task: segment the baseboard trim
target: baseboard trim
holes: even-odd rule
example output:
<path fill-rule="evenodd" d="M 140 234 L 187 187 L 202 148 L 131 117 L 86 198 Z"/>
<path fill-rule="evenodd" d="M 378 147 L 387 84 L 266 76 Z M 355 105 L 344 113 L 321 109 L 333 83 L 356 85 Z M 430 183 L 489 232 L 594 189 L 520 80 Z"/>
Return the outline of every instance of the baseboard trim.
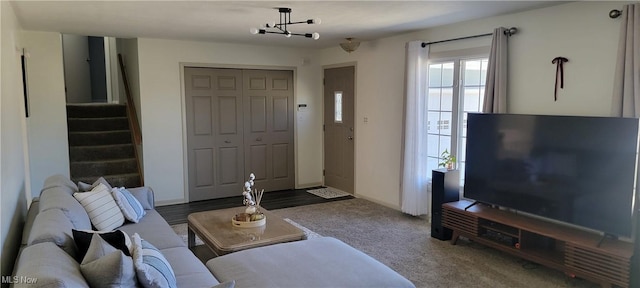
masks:
<path fill-rule="evenodd" d="M 305 189 L 317 187 L 323 186 L 323 183 L 321 182 L 318 182 L 314 183 L 308 183 L 302 184 L 297 186 L 296 189 Z"/>
<path fill-rule="evenodd" d="M 356 193 L 355 195 L 354 193 L 354 197 L 359 198 L 376 203 L 377 204 L 393 209 L 399 211 L 401 211 L 401 209 L 400 205 L 394 204 L 389 203 L 377 200 L 370 197 L 364 196 Z"/>
<path fill-rule="evenodd" d="M 183 204 L 188 203 L 184 200 L 186 199 L 175 199 L 171 200 L 156 201 L 154 206 L 165 206 L 179 204 Z"/>

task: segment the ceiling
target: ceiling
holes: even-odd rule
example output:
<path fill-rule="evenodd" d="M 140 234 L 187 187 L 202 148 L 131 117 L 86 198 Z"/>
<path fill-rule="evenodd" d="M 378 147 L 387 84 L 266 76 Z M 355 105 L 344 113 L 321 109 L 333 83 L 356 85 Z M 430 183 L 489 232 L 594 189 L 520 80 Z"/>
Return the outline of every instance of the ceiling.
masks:
<path fill-rule="evenodd" d="M 311 48 L 324 48 L 337 45 L 347 37 L 353 37 L 364 41 L 447 24 L 555 5 L 562 2 L 548 1 L 395 1 L 12 1 L 13 7 L 24 30 L 54 31 L 71 34 L 128 38 L 140 37 L 223 42 Z M 276 34 L 253 35 L 248 32 L 251 27 L 259 27 L 268 22 L 279 22 L 279 14 L 275 7 L 287 7 L 292 9 L 291 21 L 305 21 L 311 18 L 320 18 L 323 22 L 318 25 L 301 24 L 289 26 L 289 30 L 295 33 L 320 33 L 320 39 L 316 40 L 296 36 L 289 38 Z"/>

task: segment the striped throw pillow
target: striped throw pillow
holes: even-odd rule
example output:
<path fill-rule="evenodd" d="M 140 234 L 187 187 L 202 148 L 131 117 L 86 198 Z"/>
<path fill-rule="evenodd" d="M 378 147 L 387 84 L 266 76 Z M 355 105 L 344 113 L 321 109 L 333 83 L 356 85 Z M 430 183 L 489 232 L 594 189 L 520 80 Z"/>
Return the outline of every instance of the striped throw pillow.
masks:
<path fill-rule="evenodd" d="M 100 184 L 89 192 L 74 193 L 74 197 L 79 201 L 86 211 L 93 225 L 97 230 L 106 231 L 110 231 L 123 225 L 124 223 L 124 217 L 120 209 L 116 203 L 108 188 L 103 184 Z"/>
<path fill-rule="evenodd" d="M 121 210 L 125 218 L 130 221 L 134 223 L 138 223 L 139 221 L 146 213 L 141 204 L 128 190 L 123 187 L 118 188 L 112 188 L 112 194 L 118 206 Z"/>
<path fill-rule="evenodd" d="M 137 278 L 141 285 L 146 288 L 167 287 L 172 288 L 177 287 L 177 281 L 173 270 L 169 263 L 160 251 L 150 243 L 144 240 L 136 233 L 132 237 L 133 247 L 133 251 L 132 255 Z"/>

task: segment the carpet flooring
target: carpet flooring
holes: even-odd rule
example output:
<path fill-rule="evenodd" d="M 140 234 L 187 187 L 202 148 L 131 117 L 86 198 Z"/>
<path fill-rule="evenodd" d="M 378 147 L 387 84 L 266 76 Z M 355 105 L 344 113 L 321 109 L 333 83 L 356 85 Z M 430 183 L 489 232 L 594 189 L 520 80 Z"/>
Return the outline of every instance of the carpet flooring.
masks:
<path fill-rule="evenodd" d="M 319 234 L 337 238 L 377 259 L 409 279 L 418 287 L 536 287 L 601 287 L 585 280 L 567 277 L 561 272 L 547 268 L 472 242 L 460 240 L 457 245 L 451 245 L 449 241 L 443 241 L 430 237 L 430 226 L 426 217 L 414 217 L 363 199 L 353 199 L 341 201 L 281 209 L 272 212 L 284 217 L 289 218 Z"/>
<path fill-rule="evenodd" d="M 347 200 L 272 210 L 283 218 L 288 218 L 318 234 L 337 238 L 373 257 L 412 281 L 418 287 L 481 287 L 504 288 L 521 287 L 525 288 L 552 287 L 601 287 L 596 284 L 582 279 L 570 278 L 561 272 L 541 266 L 461 238 L 456 245 L 451 245 L 449 241 L 443 241 L 430 237 L 430 226 L 426 217 L 415 217 L 404 214 L 396 210 L 362 199 L 355 198 Z M 193 252 L 204 262 L 212 257 L 206 246 L 195 246 Z"/>

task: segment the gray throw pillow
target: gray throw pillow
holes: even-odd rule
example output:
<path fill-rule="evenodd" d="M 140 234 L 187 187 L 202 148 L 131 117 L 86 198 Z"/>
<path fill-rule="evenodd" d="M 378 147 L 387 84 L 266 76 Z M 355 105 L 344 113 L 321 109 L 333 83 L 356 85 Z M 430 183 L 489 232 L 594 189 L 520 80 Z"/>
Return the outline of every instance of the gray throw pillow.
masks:
<path fill-rule="evenodd" d="M 108 188 L 109 192 L 112 188 L 112 186 L 108 183 L 104 177 L 100 177 L 92 184 L 91 185 L 83 182 L 78 182 L 78 191 L 81 192 L 85 192 L 90 191 L 96 187 L 100 184 L 103 184 Z"/>
<path fill-rule="evenodd" d="M 125 255 L 119 250 L 115 248 L 102 239 L 99 235 L 94 234 L 88 251 L 80 266 L 80 270 L 91 287 L 136 287 L 136 277 L 132 258 Z"/>

